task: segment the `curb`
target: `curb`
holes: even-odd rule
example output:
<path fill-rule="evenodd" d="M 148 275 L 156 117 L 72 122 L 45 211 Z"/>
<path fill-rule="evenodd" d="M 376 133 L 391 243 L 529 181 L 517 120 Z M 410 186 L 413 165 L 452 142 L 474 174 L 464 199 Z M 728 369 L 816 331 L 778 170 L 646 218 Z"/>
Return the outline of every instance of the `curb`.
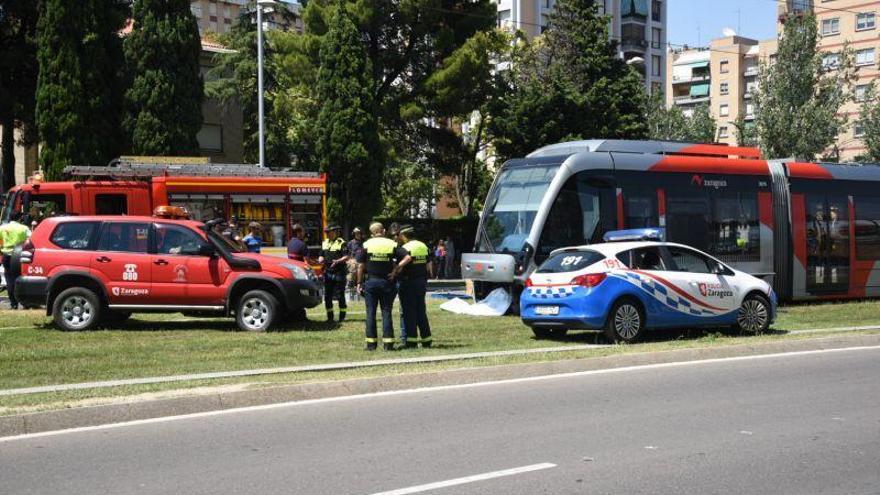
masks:
<path fill-rule="evenodd" d="M 0 417 L 0 438 L 10 436 L 147 419 L 253 406 L 437 386 L 454 385 L 634 366 L 764 354 L 880 345 L 880 335 L 848 335 L 818 339 L 777 342 L 618 355 L 540 363 L 517 364 L 406 375 L 279 386 L 258 389 L 135 402 L 85 407 Z"/>

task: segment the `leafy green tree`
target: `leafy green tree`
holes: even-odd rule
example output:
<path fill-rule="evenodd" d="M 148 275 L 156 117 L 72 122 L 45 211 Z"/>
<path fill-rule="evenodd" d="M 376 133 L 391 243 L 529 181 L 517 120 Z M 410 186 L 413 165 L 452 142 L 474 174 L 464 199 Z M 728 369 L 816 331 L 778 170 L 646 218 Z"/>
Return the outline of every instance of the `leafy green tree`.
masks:
<path fill-rule="evenodd" d="M 747 121 L 741 113 L 733 123 L 736 133 L 738 145 L 748 147 L 759 147 L 759 142 L 755 123 L 752 121 Z"/>
<path fill-rule="evenodd" d="M 878 105 L 877 94 L 875 86 L 871 83 L 866 92 L 860 107 L 859 117 L 859 121 L 864 133 L 862 138 L 867 149 L 863 156 L 859 158 L 864 161 L 880 162 L 880 105 Z"/>
<path fill-rule="evenodd" d="M 844 49 L 837 67 L 827 67 L 823 65 L 823 55 L 817 47 L 818 37 L 816 19 L 813 15 L 790 15 L 785 20 L 783 33 L 780 39 L 775 64 L 762 64 L 755 98 L 756 128 L 763 155 L 769 159 L 792 157 L 803 160 L 811 160 L 831 146 L 847 124 L 847 116 L 838 114 L 841 107 L 850 97 L 849 90 L 852 79 L 852 57 L 849 49 Z"/>
<path fill-rule="evenodd" d="M 39 72 L 36 96 L 36 123 L 42 144 L 40 159 L 50 180 L 59 178 L 65 165 L 103 165 L 112 158 L 118 156 L 124 145 L 124 138 L 121 131 L 122 97 L 120 79 L 123 63 L 121 40 L 118 34 L 128 16 L 128 3 L 124 0 L 85 0 L 78 2 L 63 0 L 44 0 L 40 5 L 37 33 L 37 57 Z"/>
<path fill-rule="evenodd" d="M 645 113 L 645 118 L 648 129 L 648 135 L 649 139 L 683 141 L 699 143 L 709 143 L 715 141 L 716 127 L 716 121 L 711 115 L 708 105 L 699 105 L 693 109 L 690 116 L 685 115 L 681 107 L 674 105 L 667 109 L 661 93 L 656 93 L 649 98 Z"/>
<path fill-rule="evenodd" d="M 643 138 L 648 132 L 643 116 L 645 89 L 639 74 L 617 56 L 617 43 L 608 36 L 608 16 L 599 15 L 597 2 L 589 0 L 559 0 L 549 19 L 549 29 L 532 43 L 520 42 L 525 46 L 515 56 L 512 68 L 506 72 L 506 95 L 496 102 L 490 127 L 498 154 L 503 159 L 523 155 L 539 147 L 564 140 L 588 138 Z"/>
<path fill-rule="evenodd" d="M 131 84 L 125 95 L 126 112 L 123 125 L 130 132 L 132 153 L 148 155 L 196 155 L 200 149 L 196 137 L 202 125 L 201 105 L 203 96 L 203 83 L 199 70 L 201 45 L 197 22 L 191 11 L 189 0 L 133 0 L 133 29 L 124 42 L 125 59 L 131 75 Z"/>
<path fill-rule="evenodd" d="M 338 212 L 344 213 L 344 218 L 335 217 L 332 221 L 342 221 L 347 232 L 351 225 L 365 224 L 380 208 L 381 198 L 380 187 L 382 174 L 383 156 L 375 110 L 375 97 L 374 79 L 370 76 L 372 69 L 361 41 L 361 34 L 346 9 L 338 9 L 331 19 L 327 34 L 322 40 L 320 51 L 321 62 L 317 80 L 316 96 L 323 103 L 315 125 L 321 130 L 316 143 L 316 151 L 324 171 L 329 174 L 329 196 L 338 206 Z"/>
<path fill-rule="evenodd" d="M 34 123 L 35 101 L 38 67 L 36 53 L 37 4 L 32 0 L 0 0 L 0 44 L 3 48 L 0 52 L 0 126 L 2 130 L 0 156 L 0 167 L 2 171 L 0 178 L 0 188 L 3 192 L 15 184 L 15 128 L 20 129 L 24 138 L 23 143 L 28 144 L 34 140 Z"/>

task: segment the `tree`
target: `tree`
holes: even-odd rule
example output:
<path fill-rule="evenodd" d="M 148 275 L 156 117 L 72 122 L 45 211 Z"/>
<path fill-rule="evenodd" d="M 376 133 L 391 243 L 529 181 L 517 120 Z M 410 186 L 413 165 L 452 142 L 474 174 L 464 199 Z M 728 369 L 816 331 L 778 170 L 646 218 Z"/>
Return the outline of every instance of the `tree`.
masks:
<path fill-rule="evenodd" d="M 320 68 L 318 72 L 316 94 L 322 105 L 315 125 L 321 130 L 317 140 L 316 151 L 323 169 L 329 176 L 329 195 L 333 205 L 331 220 L 344 223 L 345 231 L 349 231 L 351 225 L 363 224 L 369 221 L 373 213 L 378 212 L 381 201 L 380 187 L 382 174 L 383 156 L 375 110 L 375 97 L 374 79 L 370 77 L 372 68 L 362 45 L 361 34 L 347 11 L 341 7 L 330 20 L 330 26 L 320 48 Z"/>
<path fill-rule="evenodd" d="M 861 159 L 875 163 L 880 162 L 880 106 L 878 104 L 876 88 L 872 83 L 868 88 L 862 101 L 859 114 L 859 121 L 864 133 L 862 138 L 867 149 Z"/>
<path fill-rule="evenodd" d="M 852 57 L 849 49 L 844 49 L 837 62 L 823 63 L 823 55 L 817 48 L 818 39 L 816 17 L 808 15 L 789 15 L 784 22 L 784 32 L 780 39 L 775 63 L 761 65 L 757 90 L 755 96 L 756 128 L 763 156 L 769 159 L 792 157 L 802 160 L 811 160 L 833 144 L 847 123 L 846 116 L 837 114 L 841 107 L 849 98 L 849 89 L 852 79 Z"/>
<path fill-rule="evenodd" d="M 497 100 L 490 125 L 498 155 L 503 159 L 524 155 L 541 146 L 565 140 L 591 138 L 642 138 L 648 133 L 643 116 L 645 92 L 643 83 L 638 73 L 617 56 L 617 44 L 608 35 L 609 18 L 598 14 L 598 3 L 590 0 L 559 0 L 550 18 L 548 31 L 531 42 L 520 41 L 523 47 L 515 55 L 512 68 L 505 73 L 506 85 L 505 96 Z"/>
<path fill-rule="evenodd" d="M 716 121 L 711 115 L 708 105 L 700 105 L 694 108 L 690 116 L 686 116 L 681 108 L 676 105 L 667 108 L 660 93 L 656 93 L 648 99 L 648 104 L 645 111 L 645 118 L 648 129 L 648 135 L 649 139 L 681 141 L 700 143 L 709 143 L 715 141 Z"/>
<path fill-rule="evenodd" d="M 80 2 L 71 2 L 64 0 L 44 0 L 40 5 L 37 33 L 37 57 L 39 72 L 36 96 L 36 123 L 42 145 L 40 159 L 49 179 L 58 179 L 66 165 L 103 165 L 112 158 L 118 156 L 124 145 L 120 122 L 122 97 L 120 78 L 123 62 L 119 33 L 128 17 L 128 3 L 124 0 L 84 0 Z"/>
<path fill-rule="evenodd" d="M 737 143 L 739 146 L 750 147 L 759 147 L 759 142 L 755 124 L 751 121 L 746 121 L 745 116 L 741 113 L 733 123 L 736 131 Z"/>
<path fill-rule="evenodd" d="M 196 137 L 202 125 L 201 105 L 203 96 L 203 83 L 199 70 L 199 58 L 201 54 L 201 45 L 197 22 L 191 11 L 189 0 L 133 0 L 133 30 L 126 38 L 124 44 L 126 62 L 131 75 L 131 84 L 125 94 L 126 112 L 123 125 L 130 134 L 132 153 L 148 155 L 197 155 L 199 148 Z"/>
<path fill-rule="evenodd" d="M 4 47 L 0 54 L 0 124 L 3 134 L 0 138 L 2 145 L 0 152 L 0 190 L 5 191 L 15 184 L 15 128 L 19 129 L 23 137 L 22 142 L 29 145 L 35 138 L 34 126 L 35 98 L 38 69 L 36 50 L 37 4 L 32 0 L 1 0 L 0 5 L 0 46 Z"/>

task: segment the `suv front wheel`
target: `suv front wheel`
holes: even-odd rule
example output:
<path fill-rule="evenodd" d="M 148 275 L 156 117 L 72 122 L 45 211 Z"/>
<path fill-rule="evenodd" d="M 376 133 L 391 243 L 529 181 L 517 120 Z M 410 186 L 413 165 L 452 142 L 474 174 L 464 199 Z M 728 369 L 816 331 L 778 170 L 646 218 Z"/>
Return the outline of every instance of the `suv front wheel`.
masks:
<path fill-rule="evenodd" d="M 95 327 L 101 319 L 102 307 L 99 297 L 92 291 L 81 287 L 74 287 L 62 291 L 55 299 L 53 305 L 53 318 L 56 325 L 63 331 L 79 331 L 88 330 Z"/>
<path fill-rule="evenodd" d="M 238 327 L 242 330 L 256 332 L 267 331 L 272 325 L 278 315 L 279 308 L 279 304 L 276 298 L 268 292 L 261 290 L 253 290 L 248 292 L 239 300 L 236 311 L 236 320 Z"/>

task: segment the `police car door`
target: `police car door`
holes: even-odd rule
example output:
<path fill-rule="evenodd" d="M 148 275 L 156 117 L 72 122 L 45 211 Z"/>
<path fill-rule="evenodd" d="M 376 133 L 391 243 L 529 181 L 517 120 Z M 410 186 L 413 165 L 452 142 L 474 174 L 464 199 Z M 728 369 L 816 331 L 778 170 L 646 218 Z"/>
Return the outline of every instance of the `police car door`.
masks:
<path fill-rule="evenodd" d="M 699 252 L 688 248 L 677 246 L 664 246 L 662 250 L 666 262 L 668 279 L 687 294 L 686 300 L 691 304 L 687 311 L 696 323 L 723 323 L 730 319 L 731 324 L 735 319 L 738 298 L 735 287 L 727 275 L 715 273 L 716 262 Z M 722 321 L 717 321 L 720 316 Z"/>

